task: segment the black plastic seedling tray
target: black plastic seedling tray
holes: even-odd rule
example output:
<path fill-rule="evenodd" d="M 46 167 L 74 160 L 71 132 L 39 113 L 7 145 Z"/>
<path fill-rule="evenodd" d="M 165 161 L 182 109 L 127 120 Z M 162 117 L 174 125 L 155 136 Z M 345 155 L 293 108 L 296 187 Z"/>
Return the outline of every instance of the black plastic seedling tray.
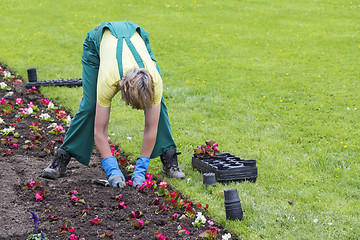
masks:
<path fill-rule="evenodd" d="M 247 180 L 253 182 L 255 182 L 257 178 L 257 173 L 256 160 L 248 160 L 242 159 L 233 155 L 229 153 L 224 153 L 209 157 L 198 157 L 195 153 L 192 159 L 192 167 L 203 173 L 210 172 L 215 173 L 216 181 L 221 182 L 225 182 L 241 180 Z"/>
<path fill-rule="evenodd" d="M 25 84 L 25 87 L 28 89 L 32 88 L 34 86 L 38 88 L 38 87 L 43 86 L 64 86 L 69 87 L 78 86 L 82 86 L 82 79 L 62 79 L 60 80 L 49 80 L 41 81 L 29 82 Z"/>

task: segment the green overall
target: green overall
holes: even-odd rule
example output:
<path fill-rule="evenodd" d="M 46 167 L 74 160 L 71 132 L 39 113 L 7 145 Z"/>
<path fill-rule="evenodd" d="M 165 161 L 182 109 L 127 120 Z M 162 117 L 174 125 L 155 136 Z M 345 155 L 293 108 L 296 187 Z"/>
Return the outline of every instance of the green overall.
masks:
<path fill-rule="evenodd" d="M 73 157 L 81 163 L 85 165 L 89 164 L 94 144 L 94 125 L 96 109 L 97 91 L 97 81 L 100 62 L 99 54 L 100 48 L 100 44 L 105 28 L 108 28 L 112 34 L 118 39 L 116 55 L 118 63 L 120 77 L 122 78 L 123 74 L 122 59 L 122 48 L 124 39 L 132 53 L 140 68 L 145 67 L 140 56 L 131 42 L 130 39 L 136 30 L 143 39 L 151 59 L 156 62 L 155 57 L 151 50 L 148 33 L 140 26 L 130 22 L 119 21 L 117 22 L 106 22 L 99 25 L 88 33 L 83 45 L 83 51 L 82 62 L 83 68 L 82 77 L 83 95 L 79 109 L 74 117 L 66 134 L 65 139 L 60 148 L 64 149 Z M 159 156 L 169 149 L 176 149 L 176 145 L 172 137 L 170 125 L 166 105 L 162 96 L 161 107 L 156 142 L 150 158 L 155 158 Z M 156 65 L 159 73 L 161 75 L 158 65 Z"/>

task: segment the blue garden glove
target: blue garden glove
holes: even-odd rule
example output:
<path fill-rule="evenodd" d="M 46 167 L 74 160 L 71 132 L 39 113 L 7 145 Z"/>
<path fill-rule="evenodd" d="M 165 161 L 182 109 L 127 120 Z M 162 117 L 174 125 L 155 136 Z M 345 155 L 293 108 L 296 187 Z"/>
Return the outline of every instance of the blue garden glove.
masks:
<path fill-rule="evenodd" d="M 146 157 L 138 157 L 136 163 L 135 169 L 132 176 L 133 187 L 137 188 L 138 187 L 145 181 L 145 175 L 150 163 L 150 159 Z"/>
<path fill-rule="evenodd" d="M 115 187 L 123 188 L 125 185 L 125 178 L 119 167 L 117 160 L 114 156 L 111 156 L 104 159 L 103 159 L 101 163 L 105 171 L 109 178 L 108 179 L 110 186 Z"/>

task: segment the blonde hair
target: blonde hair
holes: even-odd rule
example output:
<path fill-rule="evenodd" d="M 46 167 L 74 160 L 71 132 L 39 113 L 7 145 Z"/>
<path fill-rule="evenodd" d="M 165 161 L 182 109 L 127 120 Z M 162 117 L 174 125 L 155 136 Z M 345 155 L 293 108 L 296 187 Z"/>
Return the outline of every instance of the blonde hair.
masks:
<path fill-rule="evenodd" d="M 121 98 L 125 101 L 126 105 L 131 105 L 135 109 L 140 109 L 144 110 L 151 107 L 154 103 L 154 86 L 153 79 L 148 70 L 144 68 L 136 68 L 127 72 L 123 77 L 120 82 L 121 94 Z"/>

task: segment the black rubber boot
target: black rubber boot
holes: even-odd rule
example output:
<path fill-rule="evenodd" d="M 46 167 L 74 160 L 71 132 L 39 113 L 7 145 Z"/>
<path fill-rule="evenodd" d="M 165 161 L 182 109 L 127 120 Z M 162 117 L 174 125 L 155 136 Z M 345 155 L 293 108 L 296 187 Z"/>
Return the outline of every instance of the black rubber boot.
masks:
<path fill-rule="evenodd" d="M 176 153 L 175 149 L 170 149 L 160 156 L 160 158 L 163 164 L 162 168 L 162 172 L 166 173 L 168 177 L 173 178 L 177 178 L 181 179 L 185 178 L 185 175 L 181 170 L 178 165 L 177 159 L 177 155 L 181 154 L 180 152 Z"/>
<path fill-rule="evenodd" d="M 54 161 L 46 168 L 43 170 L 42 177 L 50 179 L 59 179 L 57 178 L 62 177 L 66 176 L 66 174 L 67 166 L 71 158 L 71 156 L 64 150 L 60 148 L 55 152 L 54 159 Z"/>

